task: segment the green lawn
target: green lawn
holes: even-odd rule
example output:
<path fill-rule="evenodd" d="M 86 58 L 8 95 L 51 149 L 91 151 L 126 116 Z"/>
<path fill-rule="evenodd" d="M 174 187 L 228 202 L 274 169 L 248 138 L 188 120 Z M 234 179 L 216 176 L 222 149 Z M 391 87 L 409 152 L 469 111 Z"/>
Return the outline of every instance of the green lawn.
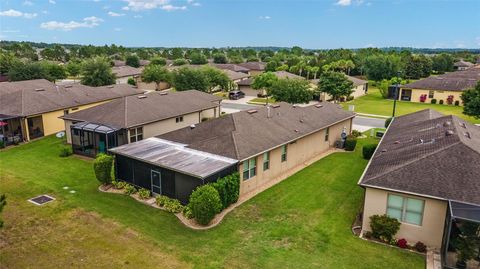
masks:
<path fill-rule="evenodd" d="M 384 99 L 377 88 L 373 87 L 369 87 L 369 91 L 367 95 L 358 98 L 343 104 L 344 108 L 347 109 L 349 105 L 355 105 L 355 112 L 388 116 L 392 116 L 393 104 L 393 100 Z M 403 115 L 425 109 L 430 108 L 447 115 L 452 114 L 469 121 L 473 123 L 480 123 L 480 120 L 474 119 L 473 117 L 467 116 L 462 113 L 464 107 L 449 105 L 431 104 L 399 101 L 397 104 L 396 115 Z"/>
<path fill-rule="evenodd" d="M 220 225 L 208 231 L 193 231 L 183 226 L 174 215 L 144 205 L 126 196 L 102 193 L 97 190 L 98 184 L 93 175 L 91 161 L 72 156 L 67 158 L 57 157 L 63 141 L 54 137 L 47 137 L 40 140 L 0 152 L 0 191 L 6 192 L 8 204 L 3 214 L 6 225 L 0 232 L 0 259 L 4 268 L 45 267 L 106 267 L 115 268 L 119 267 L 202 268 L 425 268 L 423 256 L 365 241 L 352 235 L 350 227 L 362 204 L 363 192 L 356 184 L 367 163 L 360 155 L 362 143 L 371 142 L 371 139 L 360 140 L 355 153 L 335 153 L 319 161 L 279 184 L 260 194 L 228 214 Z M 58 200 L 41 207 L 32 205 L 25 200 L 43 192 L 55 196 Z M 73 189 L 76 193 L 69 193 Z"/>
<path fill-rule="evenodd" d="M 251 100 L 247 103 L 265 103 L 263 104 L 267 103 L 267 98 L 255 98 Z M 276 102 L 276 100 L 274 98 L 270 97 L 268 99 L 268 103 L 270 103 L 271 104 Z"/>

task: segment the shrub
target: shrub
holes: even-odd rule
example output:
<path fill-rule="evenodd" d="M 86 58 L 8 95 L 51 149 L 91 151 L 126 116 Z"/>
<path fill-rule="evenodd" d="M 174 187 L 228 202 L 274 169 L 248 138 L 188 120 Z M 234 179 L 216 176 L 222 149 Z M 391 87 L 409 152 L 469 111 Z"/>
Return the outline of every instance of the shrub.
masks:
<path fill-rule="evenodd" d="M 354 100 L 354 97 L 350 95 L 348 97 L 347 95 L 346 101 L 350 101 Z"/>
<path fill-rule="evenodd" d="M 138 190 L 139 197 L 142 199 L 148 199 L 151 195 L 150 190 L 143 188 L 142 188 Z"/>
<path fill-rule="evenodd" d="M 238 200 L 239 194 L 240 181 L 239 177 L 239 173 L 234 173 L 219 179 L 214 183 L 212 185 L 217 191 L 220 197 L 222 204 L 222 209 L 223 209 L 234 203 Z"/>
<path fill-rule="evenodd" d="M 439 100 L 439 104 L 443 105 L 444 103 L 444 101 L 443 100 Z"/>
<path fill-rule="evenodd" d="M 169 197 L 161 195 L 160 195 L 156 197 L 156 204 L 161 207 L 164 207 L 165 204 L 169 198 Z"/>
<path fill-rule="evenodd" d="M 431 104 L 436 104 L 437 103 L 437 99 L 431 99 Z"/>
<path fill-rule="evenodd" d="M 358 137 L 362 136 L 362 133 L 360 131 L 356 130 L 352 130 L 351 135 L 352 135 L 357 138 Z"/>
<path fill-rule="evenodd" d="M 125 184 L 124 189 L 124 193 L 128 195 L 129 195 L 133 194 L 137 192 L 137 190 L 133 185 L 129 184 Z"/>
<path fill-rule="evenodd" d="M 370 217 L 370 225 L 372 232 L 372 236 L 379 239 L 381 237 L 385 238 L 388 242 L 393 238 L 398 231 L 400 227 L 400 223 L 397 219 L 393 218 L 390 217 L 384 214 L 385 215 L 374 215 Z"/>
<path fill-rule="evenodd" d="M 191 207 L 193 215 L 199 224 L 206 225 L 213 219 L 216 214 L 220 212 L 222 208 L 222 204 L 218 193 L 216 189 L 212 186 L 207 184 L 199 187 L 193 191 L 193 192 L 190 196 L 189 203 Z"/>
<path fill-rule="evenodd" d="M 398 240 L 397 242 L 397 246 L 403 249 L 408 247 L 407 242 L 407 240 L 402 238 L 403 239 Z"/>
<path fill-rule="evenodd" d="M 127 182 L 121 181 L 112 181 L 112 185 L 117 189 L 123 189 L 125 187 L 126 183 Z"/>
<path fill-rule="evenodd" d="M 455 106 L 459 106 L 460 103 L 459 100 L 456 100 L 454 103 Z"/>
<path fill-rule="evenodd" d="M 388 127 L 393 119 L 391 116 L 390 118 L 386 119 L 385 122 L 385 128 L 389 128 Z"/>
<path fill-rule="evenodd" d="M 129 79 L 128 77 L 127 84 L 134 86 L 136 86 L 136 82 L 134 78 L 130 77 Z"/>
<path fill-rule="evenodd" d="M 70 146 L 64 146 L 60 151 L 59 156 L 62 157 L 67 157 L 73 154 L 72 149 Z M 1 149 L 1 145 L 0 147 Z"/>
<path fill-rule="evenodd" d="M 164 207 L 164 208 L 167 212 L 174 213 L 178 213 L 183 211 L 183 206 L 180 202 L 179 200 L 170 198 L 165 202 Z"/>
<path fill-rule="evenodd" d="M 364 237 L 369 239 L 372 238 L 372 232 L 368 231 L 367 230 L 364 234 Z"/>
<path fill-rule="evenodd" d="M 354 151 L 357 143 L 357 139 L 352 135 L 348 135 L 345 142 L 345 150 L 348 151 Z"/>
<path fill-rule="evenodd" d="M 425 244 L 420 241 L 419 241 L 415 244 L 414 248 L 415 246 L 415 249 L 419 252 L 426 252 L 427 247 L 426 246 Z"/>
<path fill-rule="evenodd" d="M 113 157 L 109 155 L 103 154 L 98 154 L 94 162 L 94 169 L 95 175 L 98 181 L 99 181 L 103 184 L 107 184 L 111 182 L 112 181 L 112 177 L 111 173 L 113 166 Z"/>
<path fill-rule="evenodd" d="M 193 217 L 193 213 L 191 207 L 188 205 L 184 207 L 183 211 L 183 215 L 188 219 L 194 218 Z"/>
<path fill-rule="evenodd" d="M 5 146 L 5 142 L 2 140 L 0 140 L 0 148 L 4 148 Z"/>
<path fill-rule="evenodd" d="M 368 144 L 363 146 L 362 155 L 363 153 L 363 158 L 369 160 L 373 155 L 377 146 L 377 144 Z"/>

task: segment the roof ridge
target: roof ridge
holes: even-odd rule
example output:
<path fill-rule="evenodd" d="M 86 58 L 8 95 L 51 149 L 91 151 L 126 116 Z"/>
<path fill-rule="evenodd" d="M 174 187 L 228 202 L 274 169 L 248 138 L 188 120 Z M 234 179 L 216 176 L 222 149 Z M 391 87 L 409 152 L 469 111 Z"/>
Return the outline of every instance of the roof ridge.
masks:
<path fill-rule="evenodd" d="M 363 183 L 367 183 L 374 179 L 379 178 L 377 177 L 383 176 L 388 173 L 391 173 L 398 170 L 410 165 L 415 162 L 417 162 L 421 160 L 443 151 L 452 147 L 453 146 L 460 144 L 464 145 L 464 142 L 463 144 L 459 138 L 459 141 L 458 141 L 447 146 L 441 149 L 437 150 L 418 159 L 415 159 L 408 162 L 394 169 L 386 171 L 375 176 L 371 178 L 370 177 L 367 181 L 361 182 Z"/>
<path fill-rule="evenodd" d="M 234 130 L 231 132 L 230 133 L 232 138 L 235 151 L 235 153 L 238 160 L 240 155 L 239 153 L 235 137 L 234 132 L 235 131 L 237 130 L 237 125 L 235 119 L 235 113 L 233 113 L 232 115 L 231 113 L 232 123 L 233 121 Z"/>
<path fill-rule="evenodd" d="M 127 99 L 129 99 L 125 97 L 127 96 L 123 97 L 125 101 L 124 102 L 124 126 L 128 127 L 126 126 L 128 126 L 127 111 Z"/>
<path fill-rule="evenodd" d="M 25 89 L 22 88 L 21 93 L 21 115 L 24 116 L 24 102 L 25 104 L 24 99 L 24 93 Z"/>

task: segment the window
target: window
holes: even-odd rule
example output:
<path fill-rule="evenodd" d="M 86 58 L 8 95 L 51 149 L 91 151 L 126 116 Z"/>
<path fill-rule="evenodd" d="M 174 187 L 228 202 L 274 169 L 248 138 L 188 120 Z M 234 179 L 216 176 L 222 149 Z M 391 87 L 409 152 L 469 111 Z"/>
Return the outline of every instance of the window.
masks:
<path fill-rule="evenodd" d="M 325 137 L 325 141 L 328 141 L 329 139 L 329 127 L 326 128 Z"/>
<path fill-rule="evenodd" d="M 65 110 L 64 111 L 64 115 L 68 115 L 69 114 L 69 110 L 67 109 Z"/>
<path fill-rule="evenodd" d="M 424 206 L 424 200 L 417 199 L 404 197 L 397 195 L 389 194 L 388 196 L 387 215 L 391 217 L 395 218 L 402 222 L 418 225 L 422 225 L 423 214 Z"/>
<path fill-rule="evenodd" d="M 263 170 L 265 171 L 269 169 L 269 162 L 270 152 L 265 152 L 263 155 Z"/>
<path fill-rule="evenodd" d="M 256 174 L 256 157 L 252 158 L 243 162 L 243 180 L 246 180 L 251 178 L 255 176 Z"/>
<path fill-rule="evenodd" d="M 130 140 L 131 144 L 133 142 L 139 141 L 143 139 L 143 127 L 140 127 L 136 128 L 130 129 Z"/>
<path fill-rule="evenodd" d="M 281 162 L 283 162 L 287 161 L 287 145 L 283 145 L 281 149 L 282 151 L 281 158 Z"/>
<path fill-rule="evenodd" d="M 428 98 L 434 98 L 434 92 L 435 91 L 431 90 L 429 92 Z"/>
<path fill-rule="evenodd" d="M 176 117 L 176 123 L 183 122 L 183 116 L 179 116 L 181 117 Z"/>

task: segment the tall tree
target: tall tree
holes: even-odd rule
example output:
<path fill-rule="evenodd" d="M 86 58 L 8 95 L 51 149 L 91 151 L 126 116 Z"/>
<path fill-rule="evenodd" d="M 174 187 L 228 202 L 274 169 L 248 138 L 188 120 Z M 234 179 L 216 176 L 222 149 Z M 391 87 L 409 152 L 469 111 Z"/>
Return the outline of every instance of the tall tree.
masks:
<path fill-rule="evenodd" d="M 182 91 L 195 89 L 196 90 L 206 92 L 209 90 L 209 83 L 205 74 L 201 70 L 197 68 L 192 68 L 184 67 L 177 70 L 173 73 L 173 85 L 177 91 Z"/>
<path fill-rule="evenodd" d="M 192 53 L 189 58 L 191 63 L 191 64 L 200 65 L 207 64 L 208 62 L 206 56 L 198 52 L 194 52 L 196 53 Z"/>
<path fill-rule="evenodd" d="M 228 62 L 226 55 L 223 53 L 217 53 L 213 55 L 213 59 L 214 63 L 220 64 L 224 64 Z"/>
<path fill-rule="evenodd" d="M 313 93 L 309 86 L 308 81 L 301 79 L 278 79 L 268 90 L 268 94 L 272 96 L 275 100 L 280 101 L 287 102 L 292 104 L 303 103 L 307 103 L 313 99 Z"/>
<path fill-rule="evenodd" d="M 82 65 L 82 76 L 81 83 L 85 85 L 94 86 L 101 86 L 115 84 L 115 76 L 112 72 L 112 70 L 108 59 L 103 57 L 96 57 L 86 60 Z"/>
<path fill-rule="evenodd" d="M 66 70 L 69 75 L 74 78 L 74 79 L 78 77 L 81 71 L 81 64 L 76 62 L 70 61 L 66 66 Z"/>
<path fill-rule="evenodd" d="M 164 67 L 160 65 L 155 65 L 149 64 L 151 65 L 146 66 L 144 70 L 141 75 L 142 81 L 149 83 L 153 82 L 156 83 L 156 90 L 159 90 L 159 86 L 161 82 L 171 83 L 172 79 L 172 76 L 170 72 Z"/>
<path fill-rule="evenodd" d="M 165 58 L 161 57 L 155 57 L 151 59 L 150 64 L 151 65 L 158 65 L 165 66 L 166 64 L 167 63 Z"/>
<path fill-rule="evenodd" d="M 480 83 L 479 81 L 475 87 L 476 88 L 469 89 L 463 92 L 461 96 L 461 98 L 463 102 L 463 114 L 475 117 L 476 119 L 480 119 Z"/>
<path fill-rule="evenodd" d="M 42 68 L 43 68 L 48 80 L 55 82 L 60 79 L 65 79 L 67 75 L 66 72 L 65 67 L 61 65 L 55 63 L 49 62 L 46 62 L 42 63 Z"/>
<path fill-rule="evenodd" d="M 140 66 L 140 60 L 138 56 L 133 54 L 126 57 L 126 65 L 137 68 Z"/>
<path fill-rule="evenodd" d="M 28 80 L 39 79 L 48 79 L 48 77 L 42 65 L 38 62 L 34 62 L 26 63 L 18 62 L 17 64 L 13 65 L 10 69 L 8 73 L 9 80 L 14 81 Z"/>
<path fill-rule="evenodd" d="M 251 86 L 252 86 L 253 89 L 260 90 L 266 93 L 270 90 L 273 85 L 278 79 L 278 78 L 274 73 L 270 72 L 265 72 L 255 77 Z"/>
<path fill-rule="evenodd" d="M 13 53 L 8 52 L 0 51 L 0 74 L 7 74 L 13 66 L 20 64 L 20 61 L 15 57 Z"/>
<path fill-rule="evenodd" d="M 320 77 L 318 85 L 318 91 L 329 94 L 333 99 L 336 102 L 340 97 L 344 96 L 348 97 L 353 91 L 353 84 L 343 73 L 335 72 L 324 72 Z"/>

